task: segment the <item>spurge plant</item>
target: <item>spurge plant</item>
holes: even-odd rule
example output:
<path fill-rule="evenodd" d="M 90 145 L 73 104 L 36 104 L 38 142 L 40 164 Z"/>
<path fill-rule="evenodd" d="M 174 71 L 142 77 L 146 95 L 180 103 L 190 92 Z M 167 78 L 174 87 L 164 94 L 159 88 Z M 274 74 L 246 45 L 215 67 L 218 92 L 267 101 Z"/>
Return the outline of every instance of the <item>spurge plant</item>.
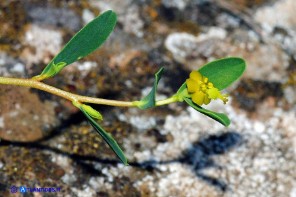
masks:
<path fill-rule="evenodd" d="M 99 125 L 97 121 L 103 119 L 102 115 L 96 110 L 91 107 L 87 103 L 116 106 L 121 107 L 137 107 L 141 109 L 145 109 L 168 104 L 175 102 L 185 102 L 190 106 L 196 110 L 226 126 L 230 124 L 229 118 L 224 114 L 211 111 L 202 107 L 202 105 L 207 105 L 213 100 L 220 99 L 225 104 L 228 100 L 226 95 L 219 92 L 228 87 L 241 76 L 245 69 L 245 62 L 242 58 L 230 57 L 214 61 L 202 66 L 199 70 L 191 72 L 189 78 L 184 82 L 176 93 L 167 99 L 156 101 L 155 96 L 158 83 L 165 69 L 161 68 L 155 75 L 155 80 L 152 88 L 148 95 L 138 101 L 120 101 L 88 97 L 75 94 L 53 87 L 41 82 L 41 81 L 54 76 L 60 72 L 66 66 L 86 56 L 101 46 L 112 32 L 115 26 L 117 18 L 115 13 L 110 10 L 103 13 L 89 23 L 79 31 L 51 61 L 45 68 L 40 75 L 35 76 L 30 79 L 0 77 L 0 84 L 4 84 L 21 86 L 25 86 L 42 90 L 70 100 L 75 107 L 79 108 L 97 132 L 111 148 L 122 162 L 126 165 L 128 164 L 126 157 L 120 147 L 110 134 Z"/>

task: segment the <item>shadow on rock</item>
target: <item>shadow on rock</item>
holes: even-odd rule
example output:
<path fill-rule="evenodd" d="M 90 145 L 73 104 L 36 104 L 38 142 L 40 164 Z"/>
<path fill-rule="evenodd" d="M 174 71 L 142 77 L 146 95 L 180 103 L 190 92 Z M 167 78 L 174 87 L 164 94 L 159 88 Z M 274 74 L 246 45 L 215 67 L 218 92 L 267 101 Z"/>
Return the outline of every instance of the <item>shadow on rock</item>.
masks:
<path fill-rule="evenodd" d="M 221 180 L 208 176 L 202 173 L 203 169 L 212 167 L 217 168 L 222 168 L 213 161 L 212 157 L 226 153 L 232 149 L 242 144 L 243 141 L 241 135 L 235 132 L 227 132 L 229 133 L 224 133 L 220 135 L 212 135 L 200 140 L 192 146 L 189 150 L 185 152 L 183 157 L 181 157 L 179 161 L 186 164 L 190 165 L 196 174 L 199 178 L 220 189 L 224 191 L 228 189 L 226 183 Z"/>
<path fill-rule="evenodd" d="M 181 155 L 178 158 L 166 161 L 160 161 L 150 160 L 142 162 L 129 162 L 130 166 L 141 169 L 149 171 L 158 171 L 158 166 L 163 165 L 167 165 L 171 163 L 180 163 L 188 165 L 192 168 L 197 177 L 211 185 L 223 191 L 227 191 L 227 186 L 225 182 L 216 178 L 208 176 L 202 172 L 207 168 L 222 168 L 211 159 L 217 155 L 224 154 L 236 147 L 240 146 L 243 142 L 241 135 L 235 132 L 229 132 L 218 135 L 211 135 L 206 137 L 202 139 L 193 144 L 191 148 L 187 150 Z M 11 146 L 37 149 L 41 151 L 44 150 L 48 151 L 71 158 L 87 172 L 94 174 L 98 173 L 91 162 L 96 162 L 107 165 L 111 165 L 115 166 L 121 162 L 117 160 L 113 159 L 104 159 L 94 156 L 80 155 L 63 151 L 57 148 L 34 142 L 32 143 L 17 142 L 13 142 L 2 140 L 0 142 L 0 146 Z"/>
<path fill-rule="evenodd" d="M 162 165 L 173 163 L 180 163 L 185 164 L 190 166 L 198 178 L 219 189 L 223 191 L 227 191 L 227 186 L 224 181 L 207 175 L 203 173 L 203 170 L 207 168 L 223 168 L 215 163 L 213 159 L 216 155 L 220 155 L 224 154 L 228 152 L 232 149 L 239 146 L 243 143 L 243 139 L 241 135 L 235 132 L 228 132 L 218 135 L 214 135 L 208 136 L 194 143 L 192 147 L 184 152 L 179 158 L 172 160 L 166 161 L 162 161 L 158 162 L 153 160 L 140 163 L 131 163 L 132 166 L 143 168 L 150 171 L 157 170 L 157 166 Z"/>

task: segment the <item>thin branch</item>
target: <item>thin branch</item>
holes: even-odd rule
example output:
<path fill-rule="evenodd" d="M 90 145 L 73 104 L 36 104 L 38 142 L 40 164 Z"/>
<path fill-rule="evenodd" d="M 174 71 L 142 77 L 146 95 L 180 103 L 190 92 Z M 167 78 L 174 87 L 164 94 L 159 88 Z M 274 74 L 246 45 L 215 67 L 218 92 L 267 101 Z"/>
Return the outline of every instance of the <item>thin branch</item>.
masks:
<path fill-rule="evenodd" d="M 16 78 L 0 77 L 0 84 L 9 85 L 23 86 L 38 89 L 64 98 L 72 102 L 90 103 L 97 104 L 113 106 L 122 107 L 137 107 L 136 103 L 138 102 L 136 101 L 123 101 L 113 100 L 83 96 L 71 93 L 54 87 L 33 79 L 24 79 Z M 170 98 L 155 102 L 157 106 L 167 104 L 174 102 L 177 100 Z"/>

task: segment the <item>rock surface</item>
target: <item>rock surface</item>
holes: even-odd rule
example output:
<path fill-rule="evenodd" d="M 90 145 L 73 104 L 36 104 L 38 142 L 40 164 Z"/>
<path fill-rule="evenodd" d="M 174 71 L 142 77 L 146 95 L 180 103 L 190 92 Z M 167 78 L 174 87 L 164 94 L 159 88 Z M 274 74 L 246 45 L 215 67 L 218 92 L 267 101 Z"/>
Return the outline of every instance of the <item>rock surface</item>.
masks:
<path fill-rule="evenodd" d="M 0 4 L 0 76 L 28 78 L 38 74 L 79 28 L 104 10 L 113 9 L 118 15 L 118 23 L 113 33 L 100 50 L 66 68 L 57 76 L 45 82 L 51 85 L 78 94 L 120 100 L 136 100 L 146 95 L 152 86 L 154 74 L 162 65 L 165 69 L 164 75 L 159 84 L 157 98 L 164 98 L 173 94 L 184 81 L 192 69 L 197 69 L 209 61 L 227 56 L 239 56 L 247 60 L 247 69 L 242 79 L 227 90 L 231 100 L 225 105 L 218 102 L 209 104 L 206 108 L 227 114 L 232 122 L 228 129 L 183 104 L 173 104 L 148 110 L 93 106 L 103 114 L 105 120 L 100 123 L 116 139 L 128 158 L 130 165 L 125 167 L 117 160 L 114 154 L 86 121 L 81 113 L 67 101 L 49 94 L 31 89 L 0 85 L 0 196 L 23 196 L 19 193 L 11 194 L 11 186 L 42 187 L 60 187 L 59 193 L 27 193 L 26 196 L 131 196 L 245 197 L 296 197 L 296 87 L 296 40 L 296 16 L 294 0 L 266 0 L 248 1 L 244 0 L 218 1 L 213 0 L 177 1 L 121 1 L 117 0 L 103 1 L 90 0 L 86 1 L 13 1 L 3 0 Z"/>

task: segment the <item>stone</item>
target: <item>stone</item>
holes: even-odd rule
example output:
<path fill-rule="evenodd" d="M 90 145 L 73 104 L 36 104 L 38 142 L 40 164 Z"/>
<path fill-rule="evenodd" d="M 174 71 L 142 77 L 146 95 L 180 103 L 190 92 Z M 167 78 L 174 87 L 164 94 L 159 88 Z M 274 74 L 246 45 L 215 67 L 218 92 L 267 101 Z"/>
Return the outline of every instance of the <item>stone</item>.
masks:
<path fill-rule="evenodd" d="M 28 9 L 28 14 L 29 16 L 35 24 L 39 25 L 43 25 L 59 27 L 62 26 L 68 28 L 68 29 L 74 31 L 78 31 L 80 27 L 81 29 L 80 19 L 79 17 L 73 10 L 65 8 L 61 8 L 45 7 L 33 6 L 29 8 Z"/>
<path fill-rule="evenodd" d="M 44 137 L 50 133 L 52 128 L 59 122 L 55 118 L 54 108 L 51 103 L 45 102 L 40 101 L 37 95 L 30 92 L 27 88 L 23 88 L 12 86 L 0 86 L 0 101 L 1 105 L 0 112 L 0 138 L 11 141 L 30 142 L 38 140 Z"/>
<path fill-rule="evenodd" d="M 209 61 L 227 56 L 238 56 L 246 59 L 247 69 L 242 79 L 226 91 L 231 96 L 229 101 L 225 106 L 220 102 L 212 102 L 203 108 L 226 114 L 231 119 L 231 125 L 227 128 L 194 110 L 185 103 L 176 103 L 147 110 L 94 105 L 104 116 L 104 121 L 98 123 L 116 140 L 127 156 L 130 166 L 124 166 L 78 110 L 69 102 L 57 97 L 24 88 L 15 88 L 0 85 L 0 181 L 0 196 L 9 196 L 11 185 L 37 186 L 61 186 L 60 196 L 180 196 L 197 197 L 206 196 L 217 197 L 221 196 L 232 197 L 294 196 L 296 175 L 296 154 L 294 89 L 293 82 L 285 87 L 289 75 L 293 73 L 295 28 L 294 24 L 291 0 L 283 0 L 274 2 L 267 0 L 252 2 L 246 0 L 220 1 L 205 0 L 183 1 L 122 1 L 118 0 L 100 1 L 48 1 L 43 8 L 41 2 L 30 0 L 24 5 L 23 1 L 13 4 L 9 0 L 0 1 L 1 13 L 10 18 L 0 17 L 1 31 L 5 31 L 8 23 L 10 28 L 26 24 L 23 28 L 12 31 L 20 31 L 20 38 L 12 41 L 5 36 L 1 39 L 0 47 L 7 43 L 12 46 L 8 48 L 0 48 L 0 75 L 26 77 L 41 70 L 37 64 L 43 66 L 58 52 L 74 25 L 67 26 L 64 21 L 69 16 L 77 16 L 81 24 L 92 18 L 91 13 L 96 14 L 112 8 L 118 15 L 119 22 L 111 36 L 101 49 L 69 66 L 59 75 L 45 82 L 71 92 L 89 96 L 119 100 L 138 100 L 148 93 L 154 81 L 154 74 L 162 65 L 166 69 L 157 89 L 157 100 L 173 95 L 185 80 L 192 69 L 197 69 Z M 262 34 L 265 42 L 260 42 L 254 32 L 241 20 L 246 12 L 257 17 L 255 22 L 262 26 Z M 14 10 L 16 5 L 25 8 L 38 8 L 38 16 L 20 14 L 19 9 Z M 237 102 L 253 102 L 253 108 L 240 107 Z M 67 17 L 61 13 L 52 17 L 53 9 L 66 12 Z M 231 10 L 223 10 L 225 2 L 232 5 Z M 62 17 L 61 26 L 53 21 L 56 17 Z M 15 23 L 15 19 L 24 18 L 24 22 Z M 12 141 L 24 139 L 23 144 Z M 277 14 L 277 9 L 288 13 Z M 245 5 L 241 13 L 239 5 Z M 243 96 L 243 100 L 237 99 L 237 95 Z M 33 51 L 40 47 L 41 53 Z M 258 2 L 265 3 L 258 8 Z M 191 23 L 186 28 L 182 25 Z M 42 10 L 46 16 L 42 18 Z M 259 20 L 259 12 L 263 13 Z M 263 25 L 266 21 L 271 24 Z"/>
<path fill-rule="evenodd" d="M 49 63 L 49 62 L 53 56 L 57 55 L 57 53 L 61 50 L 63 41 L 61 32 L 57 30 L 54 30 L 50 28 L 47 28 L 36 25 L 32 24 L 34 25 L 28 25 L 26 29 L 23 41 L 23 45 L 28 46 L 23 49 L 21 56 L 21 57 L 25 63 L 26 61 L 27 65 L 29 65 L 41 63 Z"/>
<path fill-rule="evenodd" d="M 0 75 L 2 76 L 11 77 L 13 76 L 18 77 L 22 77 L 26 76 L 25 68 L 24 64 L 23 64 L 18 60 L 11 57 L 7 54 L 5 53 L 1 53 L 0 51 Z"/>

